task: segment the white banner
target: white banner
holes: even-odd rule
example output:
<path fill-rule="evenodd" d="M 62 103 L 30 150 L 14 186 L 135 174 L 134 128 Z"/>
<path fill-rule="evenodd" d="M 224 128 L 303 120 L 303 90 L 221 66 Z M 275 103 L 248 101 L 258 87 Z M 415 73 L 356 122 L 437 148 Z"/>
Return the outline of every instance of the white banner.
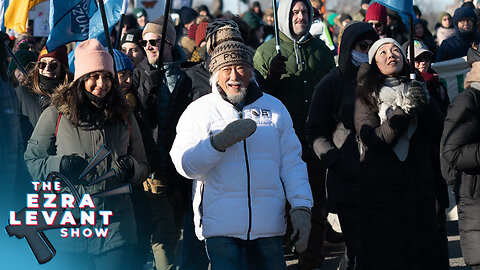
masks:
<path fill-rule="evenodd" d="M 49 13 L 50 5 L 49 1 L 44 1 L 34 6 L 29 12 L 28 16 L 29 20 L 33 20 L 34 21 L 33 32 L 33 36 L 38 37 L 46 37 L 48 36 L 50 31 L 49 26 Z"/>
<path fill-rule="evenodd" d="M 471 70 L 466 60 L 466 55 L 465 57 L 439 62 L 432 64 L 432 68 L 439 74 L 440 80 L 445 82 L 447 86 L 448 94 L 451 100 L 458 95 L 458 93 L 462 92 L 464 88 L 464 82 L 465 74 Z"/>

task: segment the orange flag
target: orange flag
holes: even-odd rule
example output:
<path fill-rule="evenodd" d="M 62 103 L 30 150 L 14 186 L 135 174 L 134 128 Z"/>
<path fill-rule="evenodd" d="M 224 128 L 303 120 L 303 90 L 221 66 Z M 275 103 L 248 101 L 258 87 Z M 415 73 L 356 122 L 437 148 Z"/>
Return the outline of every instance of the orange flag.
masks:
<path fill-rule="evenodd" d="M 4 23 L 6 28 L 14 30 L 19 33 L 22 33 L 26 31 L 26 27 L 28 16 L 28 11 L 32 8 L 37 4 L 46 0 L 11 0 L 5 12 L 4 19 Z"/>

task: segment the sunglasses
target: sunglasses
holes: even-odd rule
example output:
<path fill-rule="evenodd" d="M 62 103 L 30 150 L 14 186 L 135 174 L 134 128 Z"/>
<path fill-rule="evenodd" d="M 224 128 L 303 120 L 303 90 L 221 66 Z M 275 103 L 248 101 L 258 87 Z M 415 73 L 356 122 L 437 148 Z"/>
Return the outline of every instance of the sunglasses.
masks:
<path fill-rule="evenodd" d="M 370 23 L 374 28 L 378 28 L 382 26 L 382 23 L 380 22 L 376 22 L 378 23 Z"/>
<path fill-rule="evenodd" d="M 366 51 L 370 49 L 370 47 L 374 44 L 372 43 L 374 42 L 370 43 L 366 41 L 361 41 L 357 43 L 357 44 L 362 51 Z"/>
<path fill-rule="evenodd" d="M 147 44 L 150 44 L 152 46 L 157 46 L 157 42 L 158 43 L 162 40 L 160 39 L 152 39 L 150 40 L 140 40 L 139 42 L 142 47 L 147 47 Z M 169 44 L 169 45 L 173 46 L 174 45 L 169 42 L 169 41 L 165 39 L 165 43 Z"/>
<path fill-rule="evenodd" d="M 420 56 L 414 59 L 417 62 L 431 62 L 432 60 L 430 56 L 426 56 L 420 55 Z"/>
<path fill-rule="evenodd" d="M 58 69 L 56 68 L 60 65 L 56 62 L 39 62 L 38 65 L 39 69 L 44 69 L 48 66 L 50 66 L 52 70 Z"/>

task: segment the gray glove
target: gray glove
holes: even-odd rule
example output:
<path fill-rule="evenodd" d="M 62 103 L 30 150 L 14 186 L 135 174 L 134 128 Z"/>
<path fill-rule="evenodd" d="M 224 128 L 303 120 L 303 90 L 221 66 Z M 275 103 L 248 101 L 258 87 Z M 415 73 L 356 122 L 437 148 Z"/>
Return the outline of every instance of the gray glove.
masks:
<path fill-rule="evenodd" d="M 296 251 L 300 253 L 304 252 L 307 248 L 310 233 L 311 225 L 311 212 L 309 208 L 305 207 L 296 207 L 290 210 L 290 215 L 293 228 L 293 232 L 290 238 L 294 243 Z"/>
<path fill-rule="evenodd" d="M 404 98 L 403 103 L 401 107 L 408 115 L 413 113 L 422 111 L 425 106 L 430 102 L 430 97 L 423 83 L 414 80 L 409 83 L 408 88 L 408 92 Z"/>
<path fill-rule="evenodd" d="M 255 132 L 257 126 L 255 121 L 250 119 L 241 119 L 232 122 L 227 125 L 222 131 L 214 135 L 210 136 L 210 141 L 212 146 L 217 150 L 223 152 L 229 147 L 236 143 L 241 141 L 250 136 Z"/>

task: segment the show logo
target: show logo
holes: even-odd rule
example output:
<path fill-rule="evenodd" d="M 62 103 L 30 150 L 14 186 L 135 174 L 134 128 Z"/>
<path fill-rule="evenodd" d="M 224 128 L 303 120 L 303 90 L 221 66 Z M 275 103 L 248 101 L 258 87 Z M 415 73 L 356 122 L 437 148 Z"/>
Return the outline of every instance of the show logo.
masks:
<path fill-rule="evenodd" d="M 34 190 L 38 193 L 26 194 L 27 206 L 18 212 L 10 211 L 9 225 L 5 227 L 7 233 L 20 239 L 25 238 L 38 262 L 43 264 L 51 260 L 57 252 L 43 231 L 54 229 L 60 229 L 60 238 L 78 238 L 82 237 L 89 238 L 93 237 L 106 238 L 108 234 L 109 219 L 114 214 L 109 210 L 97 210 L 94 204 L 94 198 L 131 193 L 131 184 L 125 184 L 93 194 L 89 194 L 79 191 L 72 182 L 59 172 L 51 172 L 44 181 L 32 182 Z M 98 178 L 90 182 L 86 182 L 85 176 L 96 167 L 99 163 L 110 155 L 110 150 L 104 145 L 97 153 L 77 179 L 78 186 L 92 186 L 117 176 L 114 168 Z M 95 225 L 98 221 L 102 222 L 101 227 Z"/>

